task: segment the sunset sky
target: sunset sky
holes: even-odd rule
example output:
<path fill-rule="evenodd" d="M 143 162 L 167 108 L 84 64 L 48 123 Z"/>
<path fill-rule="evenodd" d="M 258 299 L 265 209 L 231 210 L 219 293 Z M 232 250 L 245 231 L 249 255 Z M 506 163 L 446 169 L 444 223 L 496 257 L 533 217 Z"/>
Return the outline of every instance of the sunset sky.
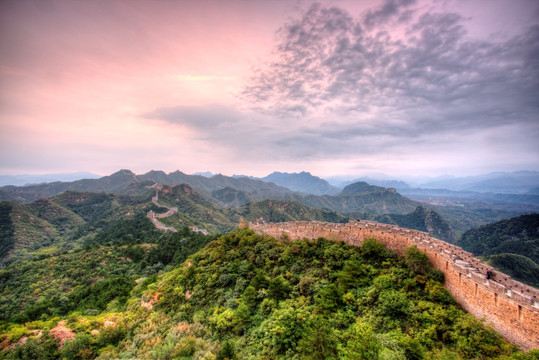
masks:
<path fill-rule="evenodd" d="M 104 175 L 126 168 L 138 173 L 154 170 L 192 172 L 208 170 L 215 173 L 263 176 L 274 171 L 308 171 L 322 177 L 338 175 L 360 176 L 375 173 L 394 175 L 473 175 L 496 171 L 539 170 L 539 0 L 449 0 L 329 1 L 251 0 L 177 1 L 97 0 L 93 1 L 1 0 L 0 11 L 0 174 L 26 174 L 88 171 Z"/>

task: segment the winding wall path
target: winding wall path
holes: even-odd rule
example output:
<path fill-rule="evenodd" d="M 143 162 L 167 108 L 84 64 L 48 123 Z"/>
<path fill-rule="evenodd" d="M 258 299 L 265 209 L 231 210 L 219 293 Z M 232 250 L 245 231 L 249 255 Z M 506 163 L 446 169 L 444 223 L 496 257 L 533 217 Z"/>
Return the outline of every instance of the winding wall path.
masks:
<path fill-rule="evenodd" d="M 539 347 L 539 290 L 513 280 L 507 275 L 496 271 L 490 281 L 485 280 L 488 266 L 461 248 L 432 237 L 427 233 L 368 221 L 354 221 L 346 224 L 315 222 L 293 222 L 264 224 L 240 223 L 240 227 L 249 227 L 258 233 L 291 240 L 302 239 L 314 239 L 321 237 L 336 241 L 342 241 L 350 245 L 359 246 L 364 239 L 374 238 L 383 243 L 389 248 L 402 254 L 405 248 L 415 245 L 428 256 L 434 267 L 445 274 L 445 286 L 467 311 L 480 318 L 485 318 L 490 325 L 510 341 L 520 346 L 525 350 Z"/>
<path fill-rule="evenodd" d="M 151 210 L 147 213 L 147 216 L 157 228 L 165 231 L 178 232 L 173 226 L 168 227 L 157 219 L 165 218 L 171 216 L 178 212 L 178 207 L 169 207 L 158 203 L 158 197 L 159 185 L 156 181 L 155 184 L 150 187 L 156 188 L 156 193 L 154 197 L 152 197 L 152 201 L 154 205 L 158 207 L 167 209 L 167 212 L 161 214 L 157 214 Z"/>

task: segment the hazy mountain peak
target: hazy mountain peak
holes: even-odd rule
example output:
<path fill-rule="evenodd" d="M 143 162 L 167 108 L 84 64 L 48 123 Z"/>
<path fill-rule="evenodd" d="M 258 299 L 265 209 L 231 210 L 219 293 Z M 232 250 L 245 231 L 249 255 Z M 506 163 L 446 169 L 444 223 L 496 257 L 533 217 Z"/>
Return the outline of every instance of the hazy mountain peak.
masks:
<path fill-rule="evenodd" d="M 136 174 L 131 171 L 132 170 L 126 169 L 122 169 L 108 176 L 111 177 L 116 177 L 128 175 L 130 176 L 134 176 Z"/>
<path fill-rule="evenodd" d="M 294 173 L 278 172 L 276 171 L 261 179 L 262 181 L 271 182 L 281 186 L 283 186 L 294 191 L 318 195 L 326 195 L 338 193 L 338 189 L 330 185 L 327 181 L 322 179 L 307 172 L 303 171 L 299 173 Z"/>
<path fill-rule="evenodd" d="M 342 190 L 341 195 L 351 195 L 370 192 L 379 191 L 384 190 L 384 188 L 382 187 L 370 185 L 368 183 L 361 181 L 353 183 L 347 186 Z"/>

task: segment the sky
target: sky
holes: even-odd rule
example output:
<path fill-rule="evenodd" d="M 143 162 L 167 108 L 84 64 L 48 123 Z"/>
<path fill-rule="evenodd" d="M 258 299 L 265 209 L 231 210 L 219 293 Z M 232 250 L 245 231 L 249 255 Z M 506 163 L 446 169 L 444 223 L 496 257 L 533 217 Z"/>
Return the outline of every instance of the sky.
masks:
<path fill-rule="evenodd" d="M 1 0 L 0 11 L 0 174 L 31 174 L 88 171 L 106 176 L 122 168 L 139 173 L 155 170 L 264 176 L 274 171 L 296 172 L 308 171 L 317 176 L 357 176 L 381 173 L 392 175 L 474 175 L 497 171 L 539 170 L 539 2 L 532 0 L 399 0 L 305 1 L 277 0 L 155 1 Z"/>

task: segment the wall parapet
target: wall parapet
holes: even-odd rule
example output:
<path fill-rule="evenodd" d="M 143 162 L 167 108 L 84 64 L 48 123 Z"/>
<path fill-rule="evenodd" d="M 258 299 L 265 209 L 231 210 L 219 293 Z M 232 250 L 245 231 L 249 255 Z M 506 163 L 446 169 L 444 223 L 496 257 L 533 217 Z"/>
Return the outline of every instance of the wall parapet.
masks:
<path fill-rule="evenodd" d="M 395 225 L 377 223 L 370 221 L 358 220 L 344 224 L 313 221 L 302 221 L 278 223 L 255 223 L 241 224 L 249 227 L 257 233 L 290 240 L 313 239 L 321 237 L 336 241 L 342 241 L 350 245 L 359 246 L 365 239 L 374 238 L 383 243 L 390 249 L 402 254 L 405 248 L 415 245 L 428 256 L 435 268 L 445 273 L 445 286 L 467 311 L 480 318 L 485 318 L 488 323 L 510 341 L 520 346 L 524 349 L 539 348 L 539 290 L 519 282 L 504 273 L 496 271 L 490 280 L 486 279 L 487 264 L 483 263 L 472 254 L 457 246 L 432 237 L 426 232 L 410 229 L 401 228 Z"/>

